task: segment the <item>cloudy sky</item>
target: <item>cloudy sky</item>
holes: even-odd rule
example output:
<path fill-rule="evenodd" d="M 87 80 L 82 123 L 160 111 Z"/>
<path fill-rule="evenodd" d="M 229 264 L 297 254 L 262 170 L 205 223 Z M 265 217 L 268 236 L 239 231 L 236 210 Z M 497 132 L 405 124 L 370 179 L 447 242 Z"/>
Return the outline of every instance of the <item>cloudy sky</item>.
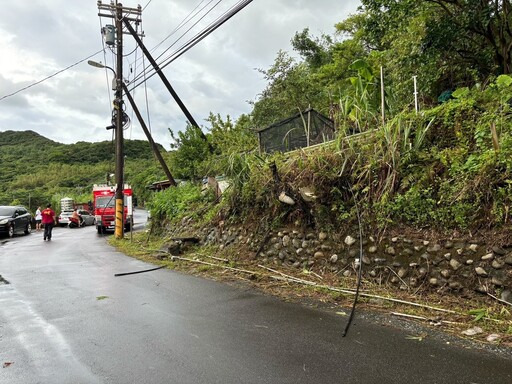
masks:
<path fill-rule="evenodd" d="M 87 65 L 87 58 L 115 67 L 113 51 L 105 48 L 100 29 L 111 22 L 108 18 L 100 17 L 96 0 L 20 0 L 2 3 L 2 16 L 0 20 L 0 131 L 13 130 L 32 130 L 59 143 L 74 143 L 78 141 L 103 141 L 112 139 L 112 132 L 104 128 L 110 124 L 112 93 L 110 72 Z M 224 117 L 229 114 L 233 119 L 251 110 L 248 101 L 255 101 L 266 84 L 258 68 L 266 69 L 271 66 L 279 50 L 292 51 L 290 41 L 295 33 L 308 27 L 312 35 L 334 34 L 334 25 L 356 11 L 359 0 L 254 0 L 231 19 L 165 68 L 164 73 L 179 96 L 199 125 L 208 125 L 205 121 L 211 111 Z M 144 32 L 144 43 L 159 63 L 172 54 L 239 2 L 235 0 L 143 0 L 140 4 L 143 9 L 141 28 Z M 168 148 L 171 140 L 168 130 L 179 131 L 186 127 L 186 118 L 157 75 L 134 89 L 134 96 L 155 140 Z M 136 47 L 132 37 L 125 34 L 123 78 L 130 81 L 142 74 L 143 65 L 142 54 Z M 125 138 L 146 140 L 145 134 L 128 104 L 127 113 L 132 120 L 131 126 L 125 130 Z M 130 0 L 123 0 L 124 7 L 137 7 L 138 3 Z"/>

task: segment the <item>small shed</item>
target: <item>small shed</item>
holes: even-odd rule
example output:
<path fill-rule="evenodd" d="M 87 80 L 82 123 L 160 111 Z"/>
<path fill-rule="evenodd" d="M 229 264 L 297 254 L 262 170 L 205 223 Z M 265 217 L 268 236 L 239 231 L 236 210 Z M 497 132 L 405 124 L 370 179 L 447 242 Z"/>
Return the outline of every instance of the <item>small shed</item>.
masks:
<path fill-rule="evenodd" d="M 281 152 L 286 152 L 333 140 L 335 136 L 334 122 L 330 119 L 311 108 L 308 109 L 293 116 L 264 128 L 257 131 L 261 151 L 268 153 L 280 151 Z"/>
<path fill-rule="evenodd" d="M 161 180 L 163 181 L 159 181 L 152 183 L 149 187 L 150 190 L 159 191 L 164 190 L 172 186 L 171 182 L 168 180 Z"/>

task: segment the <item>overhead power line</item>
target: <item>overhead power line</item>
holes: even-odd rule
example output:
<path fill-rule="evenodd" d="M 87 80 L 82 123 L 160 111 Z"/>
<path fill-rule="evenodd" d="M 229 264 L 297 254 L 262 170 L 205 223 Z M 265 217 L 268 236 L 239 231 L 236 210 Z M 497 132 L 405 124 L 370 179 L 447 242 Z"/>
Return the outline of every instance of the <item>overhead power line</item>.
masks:
<path fill-rule="evenodd" d="M 161 70 L 178 58 L 219 27 L 251 2 L 253 0 L 243 0 L 245 1 L 240 1 L 228 11 L 186 43 L 174 53 L 163 60 L 159 70 Z M 0 101 L 6 99 L 42 83 L 78 65 L 104 51 L 103 47 L 102 49 L 44 78 L 36 82 L 30 84 L 11 93 L 0 97 Z M 131 88 L 133 89 L 137 87 L 145 82 L 157 73 L 153 70 L 147 71 L 144 69 L 142 74 L 134 78 L 131 82 L 133 85 L 136 81 L 140 81 Z M 145 8 L 152 2 L 150 0 L 144 8 Z M 182 22 L 182 25 L 187 24 Z M 170 37 L 168 36 L 164 41 Z M 164 53 L 170 48 L 169 47 Z"/>
<path fill-rule="evenodd" d="M 159 55 L 156 59 L 157 60 L 159 59 L 169 50 L 180 40 L 194 27 L 217 7 L 222 1 L 223 0 L 218 0 L 211 8 L 194 23 L 183 33 L 177 38 L 173 44 L 172 44 Z M 191 17 L 187 20 L 185 20 L 174 30 L 176 31 L 187 24 L 188 22 L 198 15 L 199 12 L 203 11 L 203 9 L 207 7 L 209 4 L 213 2 L 213 0 L 209 2 L 199 10 Z M 167 38 L 162 41 L 162 43 L 163 43 Z"/>
<path fill-rule="evenodd" d="M 160 46 L 173 35 L 178 32 L 178 31 L 192 20 L 215 0 L 209 0 L 206 4 L 201 7 L 201 4 L 205 1 L 203 0 L 174 28 L 175 29 L 159 43 L 151 49 L 152 52 Z M 206 12 L 204 16 L 199 19 L 200 20 L 205 16 L 211 12 L 222 0 L 214 5 Z M 179 41 L 183 35 L 183 34 L 170 46 L 171 47 Z M 195 22 L 192 27 L 198 23 Z M 191 29 L 189 28 L 185 33 L 186 33 Z"/>
<path fill-rule="evenodd" d="M 161 70 L 170 64 L 206 37 L 214 31 L 254 0 L 244 0 L 239 2 L 215 21 L 181 47 L 174 53 L 164 60 L 163 60 L 161 66 L 159 63 L 159 69 Z M 131 84 L 133 89 L 139 86 L 157 73 L 153 68 L 151 75 L 147 75 L 141 82 L 142 74 L 132 80 Z"/>
<path fill-rule="evenodd" d="M 85 61 L 98 54 L 104 50 L 102 49 L 87 57 L 63 69 L 58 71 L 53 74 L 42 79 L 25 87 L 22 88 L 12 93 L 0 97 L 0 101 L 13 96 L 21 92 L 33 87 L 46 81 L 56 76 Z"/>
<path fill-rule="evenodd" d="M 201 0 L 200 2 L 167 36 L 150 50 L 151 54 L 153 52 L 172 36 L 187 25 L 191 21 L 195 18 L 209 6 L 214 0 L 209 0 L 206 4 L 201 7 L 202 3 L 206 0 Z M 180 39 L 194 27 L 205 17 L 212 12 L 214 8 L 224 0 L 220 0 L 206 11 L 204 15 L 202 16 L 195 22 L 179 37 L 160 55 L 155 59 L 157 60 L 179 41 Z M 135 66 L 137 70 L 140 65 L 136 60 Z M 145 65 L 143 65 L 143 71 L 147 71 Z M 140 77 L 145 77 L 146 73 L 140 75 Z"/>

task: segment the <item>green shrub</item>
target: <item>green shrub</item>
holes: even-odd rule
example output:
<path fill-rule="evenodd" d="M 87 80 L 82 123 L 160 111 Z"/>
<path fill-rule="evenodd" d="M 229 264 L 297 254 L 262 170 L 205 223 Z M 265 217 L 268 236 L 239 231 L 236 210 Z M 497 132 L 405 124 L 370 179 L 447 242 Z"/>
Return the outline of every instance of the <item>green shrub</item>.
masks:
<path fill-rule="evenodd" d="M 160 220 L 176 221 L 185 215 L 201 202 L 208 198 L 208 196 L 201 194 L 201 186 L 191 183 L 183 183 L 176 187 L 172 187 L 160 192 L 155 193 L 149 204 L 150 211 L 153 218 Z"/>

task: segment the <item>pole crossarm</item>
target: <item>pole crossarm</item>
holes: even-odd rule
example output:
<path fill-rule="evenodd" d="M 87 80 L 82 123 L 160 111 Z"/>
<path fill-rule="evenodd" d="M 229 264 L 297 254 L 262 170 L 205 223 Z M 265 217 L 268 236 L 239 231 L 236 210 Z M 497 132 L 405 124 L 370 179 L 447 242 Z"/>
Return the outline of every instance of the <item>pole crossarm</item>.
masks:
<path fill-rule="evenodd" d="M 113 4 L 103 4 L 101 0 L 97 2 L 98 9 L 101 11 L 109 11 L 113 13 L 109 14 L 103 14 L 99 16 L 102 16 L 115 18 L 116 16 L 115 11 L 116 13 L 117 8 L 122 8 L 123 17 L 128 17 L 128 15 L 132 15 L 136 17 L 133 19 L 139 22 L 142 20 L 140 19 L 142 12 L 140 4 L 137 8 L 131 7 L 123 7 L 121 3 Z"/>

